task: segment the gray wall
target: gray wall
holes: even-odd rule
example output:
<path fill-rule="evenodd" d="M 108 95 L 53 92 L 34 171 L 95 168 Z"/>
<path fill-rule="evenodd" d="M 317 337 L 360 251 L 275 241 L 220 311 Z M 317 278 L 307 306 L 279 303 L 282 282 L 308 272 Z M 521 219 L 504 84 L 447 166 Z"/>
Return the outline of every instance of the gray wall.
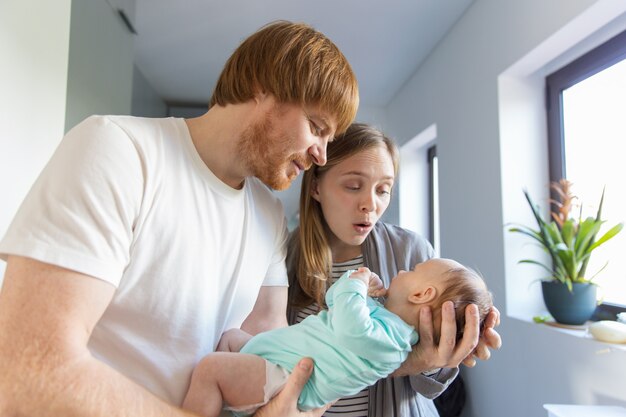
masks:
<path fill-rule="evenodd" d="M 168 108 L 166 104 L 159 96 L 140 70 L 134 65 L 132 88 L 132 99 L 131 114 L 135 116 L 148 117 L 166 117 L 168 114 Z"/>
<path fill-rule="evenodd" d="M 503 348 L 494 354 L 490 361 L 464 373 L 470 396 L 465 416 L 488 417 L 513 417 L 546 416 L 543 403 L 593 403 L 626 405 L 626 392 L 623 381 L 626 374 L 626 350 L 609 349 L 601 343 L 559 332 L 546 326 L 529 323 L 530 313 L 524 321 L 506 316 L 505 282 L 508 278 L 504 266 L 505 252 L 502 175 L 527 175 L 527 166 L 501 167 L 498 78 L 501 73 L 563 28 L 580 18 L 581 14 L 596 15 L 593 6 L 618 2 L 579 0 L 526 0 L 477 0 L 438 46 L 388 107 L 386 117 L 388 132 L 403 143 L 433 123 L 437 124 L 437 143 L 440 166 L 440 187 L 442 256 L 451 257 L 479 269 L 484 275 L 503 314 L 500 332 L 504 340 Z"/>
<path fill-rule="evenodd" d="M 67 106 L 65 118 L 66 131 L 87 117 L 94 114 L 131 114 L 133 71 L 134 54 L 133 49 L 133 36 L 117 13 L 103 0 L 82 0 L 72 1 L 67 99 Z M 133 2 L 127 1 L 128 7 L 132 9 Z"/>

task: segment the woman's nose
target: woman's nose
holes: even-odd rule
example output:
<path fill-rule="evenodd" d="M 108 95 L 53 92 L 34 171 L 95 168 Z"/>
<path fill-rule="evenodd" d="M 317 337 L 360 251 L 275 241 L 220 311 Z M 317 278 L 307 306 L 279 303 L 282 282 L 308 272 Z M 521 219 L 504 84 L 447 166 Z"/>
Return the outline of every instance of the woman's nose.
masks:
<path fill-rule="evenodd" d="M 364 195 L 362 200 L 361 201 L 360 206 L 360 210 L 364 212 L 370 212 L 375 211 L 376 207 L 375 199 L 371 192 L 366 194 L 368 195 Z"/>

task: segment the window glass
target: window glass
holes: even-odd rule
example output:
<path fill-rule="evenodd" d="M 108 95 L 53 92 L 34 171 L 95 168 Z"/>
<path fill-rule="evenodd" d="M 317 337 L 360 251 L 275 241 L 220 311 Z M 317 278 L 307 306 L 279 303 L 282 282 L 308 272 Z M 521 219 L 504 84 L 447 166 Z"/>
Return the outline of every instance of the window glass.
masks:
<path fill-rule="evenodd" d="M 562 91 L 563 140 L 566 177 L 574 183 L 573 189 L 581 204 L 583 216 L 595 216 L 601 196 L 603 186 L 607 188 L 601 217 L 606 220 L 601 233 L 619 222 L 626 222 L 626 59 Z M 587 271 L 589 276 L 599 271 L 606 266 L 593 280 L 600 285 L 605 302 L 626 304 L 626 230 L 593 252 Z"/>
<path fill-rule="evenodd" d="M 605 222 L 599 236 L 619 222 L 626 222 L 626 154 L 623 150 L 626 137 L 626 32 L 623 32 L 550 75 L 546 78 L 550 173 L 551 182 L 566 178 L 573 183 L 573 193 L 579 197 L 580 209 L 583 217 L 596 215 L 603 189 L 607 190 L 601 215 Z M 595 275 L 594 282 L 599 284 L 603 304 L 596 312 L 596 318 L 615 319 L 615 312 L 626 311 L 626 229 L 611 240 L 593 252 L 587 271 L 587 279 Z"/>

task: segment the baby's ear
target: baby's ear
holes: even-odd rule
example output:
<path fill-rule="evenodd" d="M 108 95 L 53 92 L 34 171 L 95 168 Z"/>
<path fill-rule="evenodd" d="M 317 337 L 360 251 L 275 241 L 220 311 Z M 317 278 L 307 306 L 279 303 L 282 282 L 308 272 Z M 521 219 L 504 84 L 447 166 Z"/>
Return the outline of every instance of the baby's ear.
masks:
<path fill-rule="evenodd" d="M 421 288 L 409 295 L 408 300 L 410 303 L 417 304 L 424 304 L 429 303 L 435 300 L 437 296 L 437 291 L 436 287 L 432 286 L 427 286 Z"/>

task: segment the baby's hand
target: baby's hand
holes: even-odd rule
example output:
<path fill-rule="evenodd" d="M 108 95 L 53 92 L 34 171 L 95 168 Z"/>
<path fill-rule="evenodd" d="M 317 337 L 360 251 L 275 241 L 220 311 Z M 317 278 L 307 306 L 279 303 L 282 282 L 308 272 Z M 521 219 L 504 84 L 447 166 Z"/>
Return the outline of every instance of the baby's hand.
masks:
<path fill-rule="evenodd" d="M 350 279 L 358 279 L 362 281 L 368 288 L 368 295 L 372 297 L 378 297 L 386 295 L 386 290 L 381 280 L 378 275 L 372 272 L 366 267 L 361 267 L 355 272 L 350 275 Z"/>
<path fill-rule="evenodd" d="M 382 281 L 378 275 L 372 272 L 369 282 L 368 289 L 368 296 L 373 297 L 381 297 L 387 295 L 387 290 L 384 286 Z"/>
<path fill-rule="evenodd" d="M 359 269 L 352 273 L 349 277 L 351 279 L 356 279 L 361 281 L 367 286 L 369 286 L 370 276 L 371 278 L 372 273 L 368 268 L 364 267 L 360 267 Z"/>

